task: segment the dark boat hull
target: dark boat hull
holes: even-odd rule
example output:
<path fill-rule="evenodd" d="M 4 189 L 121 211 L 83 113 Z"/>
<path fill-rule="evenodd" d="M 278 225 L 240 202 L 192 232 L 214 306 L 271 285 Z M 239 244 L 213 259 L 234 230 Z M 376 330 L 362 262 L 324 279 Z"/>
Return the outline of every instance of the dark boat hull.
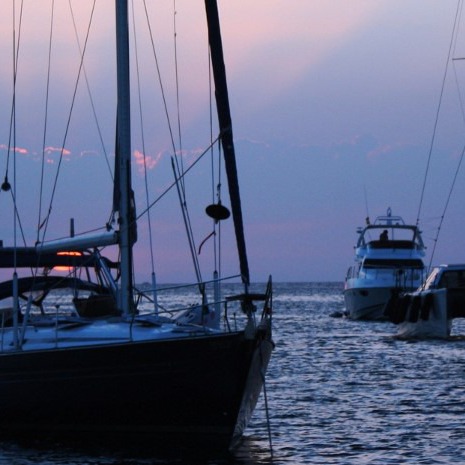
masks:
<path fill-rule="evenodd" d="M 174 435 L 178 438 L 207 438 L 229 444 L 242 434 L 262 385 L 261 371 L 266 369 L 273 345 L 268 337 L 245 339 L 243 331 L 216 336 L 194 337 L 172 340 L 141 342 L 41 351 L 27 351 L 0 355 L 0 426 L 9 432 L 16 431 L 68 434 L 79 433 L 126 433 L 149 435 L 152 439 Z"/>

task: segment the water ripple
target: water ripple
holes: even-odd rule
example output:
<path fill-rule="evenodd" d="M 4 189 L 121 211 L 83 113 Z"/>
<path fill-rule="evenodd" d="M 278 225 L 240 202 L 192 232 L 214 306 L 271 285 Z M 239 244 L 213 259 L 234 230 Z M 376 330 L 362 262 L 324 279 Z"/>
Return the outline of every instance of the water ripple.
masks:
<path fill-rule="evenodd" d="M 453 338 L 447 341 L 400 341 L 394 338 L 395 327 L 389 323 L 354 322 L 343 318 L 330 318 L 331 313 L 343 311 L 342 288 L 341 284 L 325 283 L 290 284 L 276 284 L 274 297 L 275 315 L 274 319 L 276 348 L 271 362 L 266 386 L 270 420 L 271 438 L 268 434 L 266 403 L 261 398 L 244 441 L 234 453 L 226 456 L 180 456 L 175 454 L 167 458 L 156 453 L 119 455 L 112 451 L 68 450 L 0 443 L 0 463 L 64 465 L 70 463 L 95 465 L 106 464 L 157 464 L 166 463 L 182 465 L 298 465 L 302 464 L 373 465 L 444 465 L 465 463 L 465 321 L 454 323 Z M 272 444 L 273 458 L 270 453 L 270 440 Z"/>

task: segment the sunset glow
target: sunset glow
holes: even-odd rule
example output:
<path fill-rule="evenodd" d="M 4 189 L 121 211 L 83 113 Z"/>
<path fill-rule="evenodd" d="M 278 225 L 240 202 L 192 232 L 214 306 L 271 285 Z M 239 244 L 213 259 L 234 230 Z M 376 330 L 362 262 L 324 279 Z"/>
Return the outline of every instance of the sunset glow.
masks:
<path fill-rule="evenodd" d="M 458 2 L 454 0 L 314 0 L 258 0 L 248 4 L 222 0 L 218 2 L 249 262 L 253 279 L 265 281 L 271 271 L 275 280 L 342 280 L 352 257 L 356 229 L 365 218 L 384 214 L 388 207 L 407 221 L 420 221 L 429 252 L 433 247 L 454 174 L 458 173 L 436 249 L 434 262 L 464 261 L 465 238 L 459 232 L 464 229 L 461 201 L 465 194 L 464 172 L 458 166 L 463 147 L 464 123 L 460 97 L 465 89 L 465 60 L 447 61 Z M 80 55 L 87 33 L 94 1 L 56 2 L 49 80 L 49 99 L 46 103 L 51 1 L 37 0 L 25 7 L 17 66 L 15 130 L 11 127 L 13 75 L 11 12 L 0 16 L 0 58 L 6 69 L 0 76 L 0 179 L 17 173 L 17 204 L 28 245 L 35 243 L 36 225 L 51 211 L 47 236 L 68 237 L 70 218 L 75 218 L 79 232 L 105 227 L 112 210 L 116 120 L 115 51 L 113 41 L 113 0 L 98 0 L 79 79 Z M 153 34 L 151 38 L 141 3 L 135 0 L 135 28 L 131 27 L 131 39 L 138 39 L 138 60 L 132 59 L 132 173 L 138 214 L 174 183 L 170 154 L 180 150 L 184 168 L 217 137 L 215 99 L 209 74 L 205 14 L 202 2 L 176 0 L 176 32 L 172 1 L 147 4 Z M 153 240 L 155 267 L 161 281 L 189 281 L 192 267 L 181 268 L 181 254 L 188 251 L 176 188 L 153 207 L 151 238 L 147 223 L 141 222 L 135 247 L 137 279 L 147 280 L 152 268 L 148 244 Z M 205 206 L 215 201 L 216 186 L 221 184 L 225 205 L 229 205 L 226 178 L 217 176 L 217 167 L 205 158 L 185 177 L 186 201 L 195 220 L 194 229 L 199 244 L 212 230 L 204 215 Z M 0 196 L 0 215 L 7 220 L 0 225 L 0 237 L 6 245 L 13 242 L 11 194 Z M 460 18 L 459 35 L 453 49 L 454 57 L 465 57 L 464 18 Z M 216 175 L 215 180 L 200 181 L 200 175 Z M 423 184 L 425 188 L 422 209 L 418 214 Z M 157 57 L 157 70 L 152 49 L 152 37 Z M 76 32 L 71 22 L 72 13 L 76 21 Z M 222 254 L 233 256 L 233 247 Z M 428 178 L 423 182 L 429 158 Z"/>
<path fill-rule="evenodd" d="M 82 252 L 70 251 L 65 251 L 61 252 L 57 252 L 58 257 L 59 256 L 82 256 Z M 74 268 L 75 267 L 60 266 L 56 266 L 52 269 L 57 272 L 65 272 L 70 273 Z"/>

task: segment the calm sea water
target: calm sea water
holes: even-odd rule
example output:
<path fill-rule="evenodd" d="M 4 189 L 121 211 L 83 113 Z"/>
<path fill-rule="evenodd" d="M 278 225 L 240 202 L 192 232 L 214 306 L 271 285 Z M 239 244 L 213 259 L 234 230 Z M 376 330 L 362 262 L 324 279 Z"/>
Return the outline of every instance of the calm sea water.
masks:
<path fill-rule="evenodd" d="M 4 440 L 0 442 L 0 464 L 30 465 L 105 464 L 251 465 L 256 464 L 294 465 L 301 464 L 465 464 L 465 337 L 465 323 L 456 322 L 452 338 L 447 341 L 402 341 L 394 338 L 395 326 L 390 323 L 357 322 L 330 316 L 343 310 L 342 285 L 338 283 L 300 283 L 296 284 L 274 284 L 274 318 L 276 347 L 269 370 L 266 388 L 269 422 L 264 396 L 260 401 L 243 443 L 234 454 L 209 453 L 199 450 L 195 454 L 183 452 L 181 443 L 173 450 L 143 450 L 119 444 L 90 448 L 82 444 L 65 444 L 35 441 Z"/>

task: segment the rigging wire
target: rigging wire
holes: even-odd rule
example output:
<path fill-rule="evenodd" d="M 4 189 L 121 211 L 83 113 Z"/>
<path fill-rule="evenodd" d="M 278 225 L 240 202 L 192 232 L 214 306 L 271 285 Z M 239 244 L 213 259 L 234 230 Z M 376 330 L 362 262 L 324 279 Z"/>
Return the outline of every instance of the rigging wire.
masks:
<path fill-rule="evenodd" d="M 155 276 L 154 255 L 153 240 L 151 218 L 149 206 L 149 194 L 147 170 L 146 150 L 145 141 L 145 136 L 143 120 L 143 115 L 141 91 L 139 60 L 137 42 L 137 31 L 135 19 L 134 2 L 131 3 L 132 9 L 132 16 L 133 26 L 134 42 L 135 54 L 136 70 L 138 94 L 138 106 L 141 131 L 142 147 L 143 156 L 145 197 L 147 210 L 147 217 L 149 236 L 149 243 L 151 262 L 151 268 L 152 276 Z"/>
<path fill-rule="evenodd" d="M 16 192 L 16 155 L 17 151 L 16 142 L 16 79 L 18 74 L 19 52 L 19 46 L 21 37 L 24 1 L 21 2 L 18 26 L 18 37 L 16 40 L 16 1 L 13 2 L 13 87 L 13 97 L 11 103 L 10 124 L 8 142 L 7 163 L 5 179 L 2 185 L 2 190 L 10 192 L 13 205 L 13 238 L 15 250 L 14 261 L 16 263 L 16 252 L 18 227 L 24 244 L 26 244 L 26 239 L 20 217 L 18 208 Z M 13 190 L 8 180 L 8 171 L 10 156 L 13 147 Z"/>
<path fill-rule="evenodd" d="M 183 167 L 181 169 L 177 153 L 175 142 L 164 89 L 161 74 L 158 58 L 156 51 L 154 38 L 150 22 L 146 1 L 146 0 L 143 1 L 146 19 L 151 42 L 153 56 L 154 56 L 159 84 L 163 101 L 165 114 L 168 126 L 174 157 L 173 156 L 175 169 L 173 170 L 175 179 L 174 186 L 177 182 L 181 182 L 180 186 L 178 186 L 178 194 L 183 217 L 185 223 L 186 231 L 191 250 L 196 250 L 192 226 L 187 206 L 184 179 L 184 175 L 185 171 Z M 197 256 L 193 254 L 194 267 L 198 270 L 199 266 Z M 179 96 L 179 82 L 177 78 L 176 83 L 177 93 Z M 175 57 L 175 71 L 177 76 L 177 57 Z M 178 127 L 180 127 L 180 118 L 178 114 Z M 176 31 L 175 29 L 174 39 L 176 43 Z M 178 112 L 179 110 L 179 99 L 178 101 Z M 175 49 L 177 50 L 176 44 Z M 176 11 L 175 4 L 174 7 Z"/>
<path fill-rule="evenodd" d="M 210 150 L 213 145 L 220 141 L 220 134 L 198 157 L 184 172 L 180 175 L 154 200 L 150 204 L 150 205 L 137 216 L 136 219 L 137 220 L 147 213 L 149 209 L 153 208 L 155 204 L 156 204 L 169 192 L 170 192 L 173 187 L 175 187 L 182 177 L 186 176 L 197 164 Z"/>
<path fill-rule="evenodd" d="M 8 141 L 6 171 L 4 181 L 1 188 L 5 193 L 9 191 L 12 199 L 13 207 L 13 231 L 15 251 L 14 260 L 16 264 L 16 255 L 17 235 L 18 227 L 24 244 L 26 244 L 26 240 L 17 204 L 16 185 L 16 156 L 13 156 L 13 190 L 8 180 L 8 176 L 11 151 L 15 155 L 17 151 L 16 142 L 16 86 L 19 57 L 19 49 L 22 27 L 23 11 L 24 1 L 21 0 L 20 11 L 18 23 L 18 37 L 16 40 L 16 1 L 13 2 L 13 25 L 12 38 L 13 76 L 13 92 L 10 115 L 9 139 Z"/>
<path fill-rule="evenodd" d="M 217 186 L 215 199 L 215 167 L 214 146 L 212 143 L 210 153 L 211 153 L 211 179 L 212 203 L 216 202 L 221 203 L 221 142 L 219 139 L 218 148 L 218 176 L 219 180 Z M 221 277 L 221 222 L 213 221 L 213 250 L 214 270 L 218 271 L 218 276 Z M 209 88 L 209 113 L 210 135 L 210 141 L 212 142 L 213 138 L 213 88 L 211 62 L 211 54 L 209 46 L 207 44 L 208 56 L 208 66 Z M 218 241 L 217 238 L 217 228 L 218 230 Z"/>
<path fill-rule="evenodd" d="M 175 184 L 177 188 L 178 194 L 179 199 L 181 203 L 181 210 L 183 218 L 187 232 L 189 246 L 191 254 L 198 283 L 200 284 L 202 281 L 200 268 L 199 263 L 196 252 L 196 248 L 193 237 L 191 233 L 189 219 L 187 215 L 187 209 L 183 203 L 182 197 L 183 197 L 181 190 L 181 185 L 178 179 L 177 172 L 173 156 L 171 159 L 172 163 L 172 167 L 176 181 Z M 204 293 L 201 285 L 200 290 L 202 294 Z"/>
<path fill-rule="evenodd" d="M 49 221 L 52 210 L 52 207 L 55 196 L 58 183 L 58 179 L 62 163 L 64 157 L 64 153 L 72 116 L 77 94 L 78 87 L 83 68 L 84 59 L 94 12 L 95 10 L 96 0 L 94 0 L 85 39 L 84 47 L 82 51 L 78 73 L 75 84 L 71 103 L 62 144 L 61 146 L 58 164 L 53 185 L 49 206 L 47 214 L 39 228 L 43 230 L 42 239 L 44 239 L 46 234 Z"/>
<path fill-rule="evenodd" d="M 453 180 L 451 185 L 443 212 L 440 218 L 439 226 L 438 226 L 436 238 L 434 240 L 434 244 L 430 259 L 429 270 L 431 267 L 437 244 L 442 225 L 444 220 L 445 214 L 449 204 L 452 194 L 459 172 L 464 157 L 465 151 L 465 145 L 459 158 L 459 162 L 455 172 Z"/>
<path fill-rule="evenodd" d="M 465 60 L 465 58 L 454 58 L 452 59 L 455 81 L 459 99 L 461 112 L 462 114 L 462 118 L 465 123 L 465 118 L 464 101 L 461 90 L 457 73 L 457 69 L 455 65 L 456 62 Z M 458 27 L 457 29 L 454 44 L 454 57 L 457 43 L 457 39 L 459 32 Z M 461 8 L 459 16 L 460 15 L 461 16 L 463 8 L 463 0 L 460 0 L 460 4 Z"/>
<path fill-rule="evenodd" d="M 102 149 L 104 154 L 105 160 L 112 183 L 114 182 L 114 176 L 110 162 L 108 153 L 106 149 L 96 109 L 86 69 L 83 62 L 83 71 L 87 90 L 94 119 L 98 135 Z M 74 10 L 73 11 L 71 0 L 68 0 L 69 7 L 74 29 L 76 41 L 79 51 L 79 53 L 82 57 L 83 53 L 82 48 L 80 43 L 79 36 L 75 19 Z M 109 216 L 110 218 L 107 223 L 107 229 L 111 222 L 114 215 L 114 211 L 111 211 Z"/>
<path fill-rule="evenodd" d="M 458 25 L 459 13 L 461 6 L 462 0 L 458 0 L 452 33 L 442 82 L 439 100 L 437 108 L 436 113 L 432 136 L 430 144 L 427 162 L 419 204 L 416 223 L 417 227 L 419 224 L 421 211 L 425 193 L 426 183 L 428 176 L 431 160 L 434 142 L 435 140 L 439 117 L 440 111 L 442 104 L 443 96 L 445 87 L 446 79 L 448 72 L 449 67 L 449 63 L 452 51 L 453 44 L 456 36 L 455 32 Z"/>
<path fill-rule="evenodd" d="M 176 0 L 173 0 L 173 27 L 174 49 L 175 82 L 176 88 L 176 97 L 177 119 L 179 143 L 179 157 L 174 149 L 174 156 L 172 160 L 174 159 L 173 168 L 174 176 L 180 178 L 178 189 L 178 194 L 181 206 L 182 213 L 190 248 L 196 274 L 199 282 L 202 281 L 199 261 L 196 252 L 196 246 L 187 203 L 186 189 L 184 176 L 178 176 L 184 172 L 183 159 L 182 140 L 179 91 L 180 87 L 179 82 L 177 44 L 177 28 L 176 19 L 177 15 L 176 4 Z"/>
<path fill-rule="evenodd" d="M 179 91 L 180 87 L 179 82 L 178 63 L 177 42 L 177 26 L 176 21 L 177 13 L 176 4 L 176 0 L 173 0 L 173 20 L 174 42 L 174 50 L 175 72 L 176 100 L 177 116 L 178 136 L 179 142 L 180 164 L 180 168 L 181 174 L 184 170 L 182 153 L 183 153 L 182 137 L 181 127 L 180 106 L 180 98 Z M 182 184 L 184 190 L 184 180 Z"/>
<path fill-rule="evenodd" d="M 18 50 L 15 50 L 16 45 L 15 36 L 15 29 L 13 32 L 13 56 L 15 60 L 14 67 L 14 79 L 13 102 L 12 111 L 13 121 L 13 125 L 10 129 L 10 134 L 11 136 L 11 128 L 13 132 L 13 147 L 16 152 L 16 83 L 19 52 L 19 43 L 20 35 L 18 35 Z M 13 156 L 13 176 L 14 180 L 12 194 L 13 192 L 14 208 L 13 230 L 14 236 L 14 272 L 13 276 L 15 281 L 17 270 L 17 257 L 16 253 L 17 245 L 17 216 L 16 191 L 17 187 L 16 178 L 17 173 L 16 156 Z M 14 315 L 17 315 L 17 309 L 18 305 L 17 292 L 13 290 L 14 298 Z M 15 16 L 16 2 L 13 2 L 14 14 Z M 21 2 L 21 14 L 22 10 L 23 2 Z M 8 152 L 10 152 L 10 144 L 9 142 Z M 14 28 L 16 22 L 14 17 Z M 20 17 L 22 19 L 22 13 Z M 14 285 L 13 289 L 15 289 Z M 15 341 L 16 343 L 16 336 Z"/>
<path fill-rule="evenodd" d="M 12 65 L 13 71 L 13 93 L 10 114 L 10 123 L 9 138 L 7 150 L 7 157 L 5 177 L 2 186 L 2 190 L 8 191 L 11 187 L 8 181 L 8 177 L 13 133 L 15 129 L 16 93 L 16 84 L 19 55 L 19 46 L 22 27 L 23 7 L 23 0 L 21 3 L 18 28 L 18 38 L 16 41 L 16 1 L 13 1 L 13 9 L 12 13 L 13 19 L 12 44 L 12 55 L 13 61 Z"/>
<path fill-rule="evenodd" d="M 114 177 L 110 163 L 108 154 L 106 150 L 105 145 L 96 110 L 87 74 L 84 63 L 83 65 L 83 72 L 90 101 L 91 106 L 98 134 L 103 151 L 105 156 L 105 160 L 112 180 L 113 182 Z M 82 49 L 80 43 L 79 36 L 75 19 L 74 12 L 72 6 L 71 0 L 69 0 L 69 4 L 76 40 L 80 55 L 83 55 Z"/>
<path fill-rule="evenodd" d="M 44 184 L 45 162 L 46 143 L 47 131 L 48 116 L 49 96 L 50 86 L 51 64 L 52 41 L 53 37 L 54 13 L 54 0 L 52 0 L 51 6 L 50 25 L 47 71 L 46 88 L 45 105 L 44 124 L 43 135 L 42 150 L 41 171 L 40 178 L 39 201 L 36 242 L 39 242 L 40 228 L 42 213 L 42 205 Z"/>
<path fill-rule="evenodd" d="M 19 309 L 18 277 L 17 270 L 17 234 L 18 220 L 19 216 L 17 210 L 16 196 L 17 182 L 17 164 L 16 155 L 13 158 L 13 188 L 12 192 L 13 198 L 13 234 L 14 240 L 12 288 L 13 304 L 13 324 L 14 328 L 13 339 L 14 347 L 16 350 L 19 346 L 18 319 Z M 16 24 L 16 3 L 14 0 L 13 5 L 13 86 L 12 119 L 12 126 L 10 126 L 10 138 L 13 131 L 13 147 L 16 152 L 16 82 L 19 52 L 20 34 L 18 34 L 18 46 L 16 51 L 16 36 L 15 32 Z M 21 11 L 19 27 L 19 31 L 21 31 L 21 25 L 23 6 L 23 0 L 21 3 Z M 8 150 L 8 155 L 10 152 L 10 141 L 9 139 Z M 5 178 L 5 184 L 8 182 Z"/>
<path fill-rule="evenodd" d="M 451 184 L 445 205 L 438 226 L 436 236 L 433 240 L 434 242 L 433 249 L 431 255 L 429 266 L 431 268 L 432 263 L 440 233 L 447 209 L 451 199 L 452 194 L 463 160 L 465 153 L 465 145 L 461 152 L 454 176 L 453 180 Z M 465 115 L 464 104 L 458 80 L 457 71 L 455 65 L 455 61 L 464 60 L 464 58 L 457 59 L 453 58 L 452 60 L 455 80 L 459 99 L 462 118 L 465 123 Z M 456 20 L 453 32 L 453 55 L 456 49 L 458 33 L 459 23 L 457 19 L 461 16 L 463 8 L 463 0 L 459 0 L 457 7 Z"/>
<path fill-rule="evenodd" d="M 152 53 L 154 57 L 157 73 L 158 80 L 160 87 L 164 108 L 167 123 L 171 141 L 173 152 L 176 153 L 176 150 L 173 133 L 171 122 L 169 115 L 167 103 L 163 85 L 163 83 L 157 55 L 151 26 L 147 7 L 146 0 L 143 1 L 146 19 L 148 29 L 151 42 L 152 49 Z"/>

